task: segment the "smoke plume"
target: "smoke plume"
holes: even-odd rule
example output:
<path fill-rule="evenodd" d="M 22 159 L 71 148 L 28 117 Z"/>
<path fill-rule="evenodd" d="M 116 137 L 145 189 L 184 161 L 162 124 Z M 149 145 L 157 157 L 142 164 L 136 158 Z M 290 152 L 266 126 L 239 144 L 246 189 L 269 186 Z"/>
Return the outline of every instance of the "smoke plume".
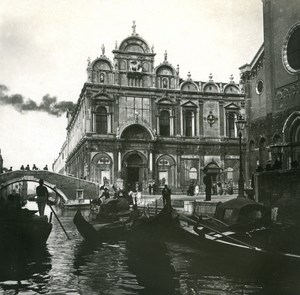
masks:
<path fill-rule="evenodd" d="M 9 90 L 7 86 L 0 84 L 0 105 L 10 105 L 14 107 L 17 111 L 21 113 L 29 111 L 38 111 L 45 112 L 52 115 L 59 117 L 68 110 L 72 112 L 75 108 L 76 104 L 70 101 L 65 101 L 57 102 L 57 97 L 53 96 L 52 98 L 49 94 L 43 95 L 42 101 L 39 105 L 34 101 L 30 99 L 26 99 L 21 95 L 19 94 L 7 95 L 8 90 Z"/>

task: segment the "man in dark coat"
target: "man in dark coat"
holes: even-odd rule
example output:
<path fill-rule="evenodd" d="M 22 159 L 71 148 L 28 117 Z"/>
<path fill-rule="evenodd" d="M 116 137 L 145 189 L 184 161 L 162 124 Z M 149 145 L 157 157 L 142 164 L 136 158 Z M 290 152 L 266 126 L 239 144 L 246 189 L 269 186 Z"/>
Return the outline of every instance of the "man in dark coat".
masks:
<path fill-rule="evenodd" d="M 165 206 L 171 208 L 171 191 L 168 187 L 166 183 L 162 191 L 162 196 L 164 208 Z"/>
<path fill-rule="evenodd" d="M 211 201 L 211 189 L 212 187 L 211 176 L 206 173 L 205 174 L 203 178 L 203 182 L 205 185 L 205 192 L 206 196 L 205 201 Z"/>
<path fill-rule="evenodd" d="M 44 212 L 45 208 L 46 205 L 48 200 L 48 196 L 49 196 L 47 188 L 43 185 L 44 183 L 43 179 L 40 179 L 39 182 L 40 185 L 36 187 L 37 203 L 38 207 L 40 216 L 44 216 Z"/>

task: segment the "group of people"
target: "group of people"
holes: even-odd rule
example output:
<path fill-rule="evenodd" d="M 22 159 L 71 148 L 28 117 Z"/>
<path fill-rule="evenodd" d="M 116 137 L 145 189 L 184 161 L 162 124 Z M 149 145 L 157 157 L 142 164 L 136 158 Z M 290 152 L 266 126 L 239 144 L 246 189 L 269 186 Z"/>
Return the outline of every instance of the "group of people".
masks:
<path fill-rule="evenodd" d="M 129 204 L 133 204 L 133 193 L 131 190 L 128 194 L 127 190 L 126 190 L 122 188 L 118 188 L 118 190 L 113 184 L 112 188 L 114 192 L 113 194 L 113 198 L 116 199 L 123 198 L 127 200 Z M 102 185 L 100 188 L 100 190 L 99 197 L 93 200 L 92 203 L 92 204 L 100 206 L 103 202 L 111 197 L 108 186 Z"/>
<path fill-rule="evenodd" d="M 157 193 L 158 186 L 157 185 L 154 181 L 153 183 L 149 183 L 148 187 L 149 195 L 156 195 Z"/>
<path fill-rule="evenodd" d="M 199 193 L 199 186 L 198 184 L 194 184 L 194 182 L 191 182 L 187 191 L 187 196 L 192 196 L 196 195 L 196 197 Z"/>
<path fill-rule="evenodd" d="M 26 167 L 25 168 L 23 164 L 20 168 L 20 170 L 28 170 L 26 171 L 35 170 L 40 170 L 34 163 L 31 170 L 29 165 L 28 163 Z M 44 170 L 48 170 L 48 165 L 44 165 L 46 166 L 42 169 Z"/>

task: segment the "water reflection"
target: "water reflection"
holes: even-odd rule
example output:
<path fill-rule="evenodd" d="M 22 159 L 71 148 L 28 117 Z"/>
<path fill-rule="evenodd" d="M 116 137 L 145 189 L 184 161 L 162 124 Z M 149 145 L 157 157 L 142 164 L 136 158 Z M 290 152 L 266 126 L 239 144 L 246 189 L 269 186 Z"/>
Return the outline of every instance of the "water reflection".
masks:
<path fill-rule="evenodd" d="M 300 294 L 300 288 L 299 279 L 300 270 L 299 266 L 283 264 L 279 265 L 258 263 L 258 261 L 246 261 L 247 259 L 240 261 L 232 257 L 226 257 L 221 254 L 217 256 L 208 251 L 201 251 L 182 244 L 168 243 L 167 247 L 171 262 L 175 270 L 175 278 L 179 280 L 180 284 L 179 294 L 254 294 L 258 295 L 273 294 L 290 294 Z"/>
<path fill-rule="evenodd" d="M 128 271 L 127 259 L 125 242 L 122 242 L 114 244 L 109 244 L 105 243 L 98 245 L 93 245 L 83 242 L 75 249 L 74 269 L 74 273 L 80 280 L 82 288 L 84 288 L 84 294 L 99 294 L 99 290 L 107 292 L 104 294 L 136 294 L 136 290 L 140 289 L 135 276 Z"/>
<path fill-rule="evenodd" d="M 21 251 L 13 251 L 13 247 L 7 251 L 0 253 L 0 293 L 13 294 L 86 294 L 90 295 L 103 294 L 139 294 L 143 295 L 176 294 L 223 294 L 288 295 L 300 295 L 299 268 L 284 265 L 276 266 L 259 264 L 255 261 L 251 261 L 247 264 L 228 257 L 223 257 L 221 253 L 217 257 L 208 251 L 203 251 L 178 242 L 169 242 L 165 244 L 140 237 L 137 243 L 130 244 L 123 242 L 92 245 L 84 241 L 77 231 L 73 223 L 73 217 L 76 211 L 58 211 L 59 217 L 72 240 L 67 240 L 64 233 L 55 219 L 53 221 L 53 230 L 48 240 L 47 246 L 37 252 L 29 253 Z"/>
<path fill-rule="evenodd" d="M 47 292 L 46 286 L 50 278 L 49 273 L 51 269 L 51 256 L 47 248 L 43 247 L 37 250 L 32 251 L 23 249 L 19 247 L 17 249 L 14 244 L 12 247 L 0 253 L 0 291 L 15 290 L 15 295 L 26 290 L 37 292 L 41 294 Z"/>
<path fill-rule="evenodd" d="M 133 247 L 131 243 L 127 243 L 128 266 L 128 270 L 134 274 L 135 274 L 139 285 L 145 287 L 139 294 L 176 294 L 175 291 L 178 286 L 178 281 L 174 280 L 175 271 L 171 263 L 165 243 L 145 244 L 139 248 Z"/>

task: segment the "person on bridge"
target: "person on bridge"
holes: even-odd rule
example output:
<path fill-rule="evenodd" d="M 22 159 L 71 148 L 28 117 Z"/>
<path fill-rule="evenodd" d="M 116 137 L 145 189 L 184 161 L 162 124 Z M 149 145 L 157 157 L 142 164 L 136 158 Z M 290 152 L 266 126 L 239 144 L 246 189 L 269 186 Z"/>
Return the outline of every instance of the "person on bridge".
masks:
<path fill-rule="evenodd" d="M 40 179 L 39 182 L 40 185 L 36 187 L 37 202 L 40 216 L 44 216 L 45 207 L 48 201 L 48 198 L 49 194 L 47 189 L 44 185 L 44 183 L 43 179 Z"/>
<path fill-rule="evenodd" d="M 43 170 L 48 170 L 48 166 L 46 164 L 45 167 L 44 166 Z"/>

